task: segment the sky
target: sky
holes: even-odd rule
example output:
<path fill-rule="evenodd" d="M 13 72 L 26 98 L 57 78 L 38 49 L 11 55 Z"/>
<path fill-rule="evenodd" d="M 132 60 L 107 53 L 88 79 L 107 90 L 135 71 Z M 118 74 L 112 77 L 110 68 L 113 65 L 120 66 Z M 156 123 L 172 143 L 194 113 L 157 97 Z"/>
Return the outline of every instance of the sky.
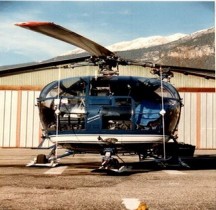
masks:
<path fill-rule="evenodd" d="M 33 21 L 46 21 L 55 23 L 82 35 L 104 46 L 108 46 L 118 42 L 127 41 L 142 37 L 146 37 L 160 35 L 165 36 L 180 33 L 188 34 L 215 26 L 215 8 L 214 1 L 128 1 L 0 1 L 0 66 L 31 62 L 36 62 L 46 60 L 65 53 L 71 50 L 75 49 L 75 47 L 66 43 L 54 39 L 19 27 L 14 25 L 15 23 Z"/>

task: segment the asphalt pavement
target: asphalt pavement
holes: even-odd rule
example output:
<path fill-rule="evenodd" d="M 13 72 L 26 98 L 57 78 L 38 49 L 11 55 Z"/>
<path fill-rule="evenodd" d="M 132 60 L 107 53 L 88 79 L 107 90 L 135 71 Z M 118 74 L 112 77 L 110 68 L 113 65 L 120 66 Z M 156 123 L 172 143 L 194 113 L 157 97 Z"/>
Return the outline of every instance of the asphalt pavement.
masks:
<path fill-rule="evenodd" d="M 68 157 L 62 160 L 56 168 L 38 167 L 26 167 L 26 164 L 34 158 L 38 154 L 43 153 L 48 154 L 48 150 L 16 149 L 0 149 L 0 210 L 17 210 L 21 209 L 30 210 L 39 209 L 43 210 L 48 209 L 52 210 L 69 209 L 81 210 L 86 209 L 92 210 L 103 209 L 121 210 L 130 209 L 142 209 L 163 210 L 182 209 L 186 210 L 209 209 L 216 209 L 216 150 L 206 150 L 196 151 L 193 158 L 181 158 L 191 168 L 173 165 L 165 166 L 157 163 L 151 159 L 143 162 L 138 162 L 138 156 L 120 156 L 131 169 L 122 174 L 114 173 L 100 172 L 94 169 L 99 168 L 101 161 L 101 156 L 97 155 L 81 154 Z"/>

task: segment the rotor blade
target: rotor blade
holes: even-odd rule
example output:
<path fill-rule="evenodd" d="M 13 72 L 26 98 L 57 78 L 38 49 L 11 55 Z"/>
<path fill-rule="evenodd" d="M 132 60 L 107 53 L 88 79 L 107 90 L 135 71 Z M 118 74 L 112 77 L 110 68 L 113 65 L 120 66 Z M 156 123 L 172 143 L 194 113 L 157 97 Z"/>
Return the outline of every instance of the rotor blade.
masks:
<path fill-rule="evenodd" d="M 185 75 L 191 75 L 201 77 L 208 79 L 215 79 L 215 70 L 202 69 L 196 68 L 183 67 L 175 66 L 169 66 L 163 65 L 160 67 L 165 68 L 170 68 L 171 71 L 184 74 Z"/>
<path fill-rule="evenodd" d="M 185 67 L 177 66 L 173 66 L 165 65 L 155 64 L 151 62 L 146 62 L 132 61 L 128 61 L 128 64 L 131 65 L 136 65 L 145 67 L 156 68 L 161 68 L 163 69 L 168 68 L 171 70 L 169 71 L 180 73 L 186 75 L 191 75 L 201 77 L 208 79 L 215 79 L 215 70 L 203 69 L 197 68 Z"/>
<path fill-rule="evenodd" d="M 24 64 L 13 66 L 8 66 L 4 68 L 0 68 L 0 77 L 8 76 L 17 74 L 31 72 L 34 70 L 40 71 L 40 69 L 43 70 L 43 68 L 51 67 L 59 65 L 75 63 L 81 62 L 85 61 L 85 60 L 90 58 L 90 56 L 86 56 L 84 57 L 74 58 L 62 60 L 54 61 L 47 61 L 35 63 L 28 64 Z"/>
<path fill-rule="evenodd" d="M 61 26 L 51 22 L 25 22 L 23 23 L 19 23 L 15 24 L 15 25 L 31 30 L 35 31 L 57 39 L 68 43 L 76 46 L 85 50 L 91 54 L 97 56 L 110 56 L 115 54 L 102 46 L 89 39 L 69 30 Z"/>

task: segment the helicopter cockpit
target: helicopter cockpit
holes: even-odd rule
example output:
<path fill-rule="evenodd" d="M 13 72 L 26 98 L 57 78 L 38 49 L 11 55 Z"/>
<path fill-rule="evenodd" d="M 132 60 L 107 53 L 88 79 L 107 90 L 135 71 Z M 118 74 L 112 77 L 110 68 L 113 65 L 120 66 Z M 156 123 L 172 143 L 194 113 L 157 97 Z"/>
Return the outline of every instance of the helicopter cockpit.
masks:
<path fill-rule="evenodd" d="M 42 125 L 49 133 L 57 129 L 62 132 L 68 132 L 72 131 L 81 132 L 114 132 L 152 132 L 157 130 L 160 134 L 162 125 L 160 112 L 162 108 L 161 84 L 155 79 L 132 77 L 117 77 L 80 77 L 64 79 L 59 81 L 55 81 L 47 85 L 42 91 L 38 99 L 38 103 Z M 172 131 L 177 123 L 178 117 L 180 113 L 181 102 L 178 93 L 173 87 L 166 83 L 163 85 L 163 95 L 165 115 L 168 123 L 166 128 Z"/>

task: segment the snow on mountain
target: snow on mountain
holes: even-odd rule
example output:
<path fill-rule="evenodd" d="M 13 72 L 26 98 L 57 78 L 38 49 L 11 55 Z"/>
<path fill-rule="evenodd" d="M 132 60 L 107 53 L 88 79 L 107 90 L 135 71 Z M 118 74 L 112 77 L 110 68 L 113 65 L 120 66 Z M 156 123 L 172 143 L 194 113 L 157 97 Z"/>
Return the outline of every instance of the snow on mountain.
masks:
<path fill-rule="evenodd" d="M 114 44 L 107 47 L 109 50 L 114 51 L 122 51 L 136 49 L 145 48 L 160 45 L 165 44 L 170 42 L 175 41 L 186 36 L 186 34 L 182 34 L 178 33 L 179 34 L 176 34 L 168 36 L 154 36 L 143 38 L 138 38 L 131 41 L 125 41 Z"/>
<path fill-rule="evenodd" d="M 131 41 L 125 41 L 117 43 L 115 43 L 115 44 L 105 47 L 111 51 L 115 52 L 116 51 L 121 51 L 137 49 L 150 47 L 165 44 L 174 41 L 175 41 L 184 37 L 188 35 L 186 34 L 176 33 L 178 34 L 175 34 L 167 36 L 157 36 L 143 37 L 135 39 Z M 64 55 L 77 54 L 84 52 L 86 52 L 85 51 L 79 48 L 77 48 L 75 49 L 64 54 Z"/>
<path fill-rule="evenodd" d="M 194 39 L 205 34 L 211 33 L 215 31 L 215 28 L 213 27 L 211 28 L 205 29 L 197 31 L 188 35 L 183 38 L 187 39 Z"/>

